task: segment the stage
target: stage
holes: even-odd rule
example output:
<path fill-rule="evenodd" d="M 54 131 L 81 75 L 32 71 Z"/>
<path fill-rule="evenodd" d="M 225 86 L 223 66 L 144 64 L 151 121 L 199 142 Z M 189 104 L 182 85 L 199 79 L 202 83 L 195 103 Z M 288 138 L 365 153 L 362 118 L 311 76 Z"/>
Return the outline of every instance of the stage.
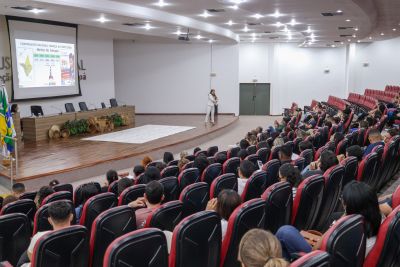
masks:
<path fill-rule="evenodd" d="M 187 128 L 180 132 L 140 144 L 119 142 L 94 141 L 99 135 L 72 137 L 65 139 L 42 141 L 34 143 L 27 142 L 18 150 L 19 166 L 14 182 L 23 182 L 35 188 L 54 178 L 58 179 L 62 182 L 73 182 L 93 176 L 102 174 L 109 168 L 121 169 L 130 168 L 139 163 L 141 158 L 145 155 L 149 155 L 156 159 L 161 158 L 164 151 L 179 152 L 216 136 L 225 129 L 236 122 L 238 118 L 232 115 L 219 115 L 216 125 L 204 126 L 204 115 L 136 115 L 136 127 L 153 125 L 182 126 Z M 9 173 L 1 171 L 2 178 L 10 179 Z M 122 128 L 117 131 L 123 131 L 130 128 Z M 94 140 L 84 140 L 87 136 Z"/>

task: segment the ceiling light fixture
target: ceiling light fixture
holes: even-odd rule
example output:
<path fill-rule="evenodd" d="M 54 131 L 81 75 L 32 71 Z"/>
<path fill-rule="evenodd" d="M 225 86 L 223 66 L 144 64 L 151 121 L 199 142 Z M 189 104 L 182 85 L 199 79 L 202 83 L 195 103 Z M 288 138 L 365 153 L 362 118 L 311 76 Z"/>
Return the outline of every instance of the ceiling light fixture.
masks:
<path fill-rule="evenodd" d="M 278 21 L 277 23 L 273 24 L 274 26 L 279 27 L 283 26 L 285 24 L 282 24 L 282 23 Z"/>
<path fill-rule="evenodd" d="M 198 15 L 205 18 L 207 18 L 211 16 L 212 15 L 208 13 L 206 9 L 202 14 Z"/>
<path fill-rule="evenodd" d="M 372 37 L 370 35 L 369 39 L 372 40 Z"/>
<path fill-rule="evenodd" d="M 351 36 L 354 38 L 358 37 L 354 34 Z"/>
<path fill-rule="evenodd" d="M 343 43 L 345 42 L 341 42 L 341 45 L 345 44 Z"/>
<path fill-rule="evenodd" d="M 211 39 L 207 42 L 212 43 L 215 41 Z"/>
<path fill-rule="evenodd" d="M 351 42 L 351 39 L 346 40 L 349 42 Z"/>
<path fill-rule="evenodd" d="M 356 31 L 358 31 L 359 30 L 357 26 L 356 28 L 353 29 Z"/>
<path fill-rule="evenodd" d="M 332 48 L 335 48 L 337 46 L 335 45 L 331 45 Z"/>
<path fill-rule="evenodd" d="M 383 32 L 379 35 L 384 36 L 385 34 Z"/>
<path fill-rule="evenodd" d="M 44 10 L 42 9 L 36 8 L 33 8 L 33 9 L 29 11 L 35 14 L 38 14 L 44 12 Z"/>
<path fill-rule="evenodd" d="M 288 35 L 288 40 L 292 40 L 292 34 L 289 30 Z"/>
<path fill-rule="evenodd" d="M 279 10 L 276 10 L 275 13 L 274 13 L 270 15 L 276 18 L 278 18 L 284 15 L 280 13 Z"/>
<path fill-rule="evenodd" d="M 199 33 L 195 38 L 199 40 L 203 38 Z"/>
<path fill-rule="evenodd" d="M 312 33 L 311 27 L 309 25 L 306 31 L 308 33 Z"/>
<path fill-rule="evenodd" d="M 149 30 L 155 28 L 153 27 L 148 23 L 146 23 L 144 27 L 145 30 Z"/>
<path fill-rule="evenodd" d="M 229 2 L 237 5 L 241 4 L 247 1 L 245 0 L 230 0 Z"/>
<path fill-rule="evenodd" d="M 339 10 L 336 11 L 336 13 L 343 13 L 343 11 L 339 9 Z"/>
<path fill-rule="evenodd" d="M 394 31 L 397 31 L 397 29 L 395 28 L 391 29 Z"/>
<path fill-rule="evenodd" d="M 249 29 L 246 24 L 245 27 L 243 29 L 244 32 L 248 32 L 249 30 Z"/>
<path fill-rule="evenodd" d="M 254 18 L 257 19 L 263 18 L 263 15 L 262 15 L 258 13 L 251 16 Z"/>
<path fill-rule="evenodd" d="M 358 43 L 362 42 L 360 41 L 362 40 L 357 40 Z"/>
<path fill-rule="evenodd" d="M 160 7 L 161 7 L 161 8 L 165 6 L 169 6 L 170 4 L 163 1 L 165 0 L 160 0 L 156 3 L 153 4 Z"/>
<path fill-rule="evenodd" d="M 184 34 L 179 30 L 181 29 L 177 29 L 177 31 L 172 34 L 179 35 Z"/>
<path fill-rule="evenodd" d="M 105 18 L 105 16 L 103 15 L 99 18 L 95 20 L 101 23 L 104 23 L 110 21 L 109 19 Z"/>
<path fill-rule="evenodd" d="M 300 23 L 297 23 L 295 19 L 294 18 L 290 21 L 289 25 L 294 26 Z"/>
<path fill-rule="evenodd" d="M 231 5 L 233 6 L 229 6 L 229 8 L 236 10 L 238 9 L 238 5 Z"/>
<path fill-rule="evenodd" d="M 351 20 L 349 19 L 344 20 L 347 22 L 351 22 Z"/>
<path fill-rule="evenodd" d="M 256 38 L 252 38 L 251 42 L 254 43 L 256 40 Z"/>
<path fill-rule="evenodd" d="M 226 24 L 230 26 L 233 26 L 231 25 L 236 24 L 231 20 L 229 20 Z"/>

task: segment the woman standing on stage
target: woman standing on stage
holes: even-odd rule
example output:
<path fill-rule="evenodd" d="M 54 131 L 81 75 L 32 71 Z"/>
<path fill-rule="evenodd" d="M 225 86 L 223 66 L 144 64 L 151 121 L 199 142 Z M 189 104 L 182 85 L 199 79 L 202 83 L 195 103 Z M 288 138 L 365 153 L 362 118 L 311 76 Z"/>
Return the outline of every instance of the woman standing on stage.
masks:
<path fill-rule="evenodd" d="M 215 89 L 211 89 L 210 93 L 208 95 L 207 111 L 206 113 L 205 122 L 206 126 L 209 120 L 210 120 L 212 125 L 215 125 L 214 120 L 215 106 L 218 105 L 218 99 L 215 92 Z"/>

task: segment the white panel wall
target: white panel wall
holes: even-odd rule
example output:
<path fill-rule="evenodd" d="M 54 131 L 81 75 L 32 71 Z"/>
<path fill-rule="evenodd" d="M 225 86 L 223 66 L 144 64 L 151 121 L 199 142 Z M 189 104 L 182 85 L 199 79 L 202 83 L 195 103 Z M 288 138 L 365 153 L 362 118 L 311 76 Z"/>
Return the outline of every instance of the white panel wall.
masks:
<path fill-rule="evenodd" d="M 354 60 L 350 73 L 349 89 L 352 91 L 363 94 L 366 88 L 383 90 L 385 86 L 389 84 L 394 85 L 400 85 L 400 38 L 399 38 L 389 40 L 376 42 L 368 44 L 359 44 L 355 45 Z M 364 63 L 368 63 L 369 67 L 364 67 Z"/>
<path fill-rule="evenodd" d="M 270 71 L 269 64 L 270 60 L 269 58 L 270 50 L 272 50 L 273 45 L 267 44 L 252 43 L 250 44 L 240 44 L 239 63 L 239 83 L 252 83 L 255 78 L 259 83 L 269 83 L 270 79 L 269 75 Z"/>
<path fill-rule="evenodd" d="M 130 41 L 115 41 L 114 45 L 115 67 L 115 80 L 116 96 L 119 101 L 136 105 L 137 113 L 205 113 L 208 92 L 211 86 L 215 88 L 220 99 L 220 112 L 231 113 L 238 113 L 238 50 L 237 45 L 213 45 L 213 69 L 211 69 L 211 46 L 204 44 L 168 44 L 146 43 L 134 43 Z M 216 77 L 210 78 L 210 72 L 216 73 Z"/>
<path fill-rule="evenodd" d="M 89 108 L 100 107 L 100 102 L 105 102 L 109 105 L 109 99 L 115 97 L 114 82 L 114 71 L 113 38 L 109 36 L 109 32 L 106 32 L 100 29 L 86 26 L 79 26 L 78 35 L 78 58 L 83 60 L 84 66 L 86 69 L 87 80 L 81 82 L 81 88 L 82 96 L 76 97 L 18 102 L 22 118 L 30 115 L 30 105 L 42 105 L 45 114 L 53 114 L 65 111 L 64 104 L 67 102 L 73 102 L 75 106 L 79 111 L 78 102 L 85 101 Z M 0 16 L 0 61 L 2 56 L 9 56 L 9 46 L 8 35 L 6 31 L 4 16 Z M 7 83 L 7 87 L 9 94 L 11 98 L 11 84 Z M 0 75 L 4 72 L 3 70 Z"/>

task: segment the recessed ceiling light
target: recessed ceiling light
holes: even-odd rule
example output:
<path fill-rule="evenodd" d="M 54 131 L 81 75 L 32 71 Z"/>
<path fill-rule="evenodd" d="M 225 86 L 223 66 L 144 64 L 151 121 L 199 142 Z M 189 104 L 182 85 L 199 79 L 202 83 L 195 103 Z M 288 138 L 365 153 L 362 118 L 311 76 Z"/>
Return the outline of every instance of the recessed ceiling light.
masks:
<path fill-rule="evenodd" d="M 246 24 L 245 27 L 243 29 L 244 32 L 248 32 L 249 30 L 249 29 Z"/>
<path fill-rule="evenodd" d="M 343 13 L 343 11 L 339 9 L 340 10 L 335 11 L 338 13 Z"/>
<path fill-rule="evenodd" d="M 353 29 L 356 31 L 358 31 L 359 30 L 357 26 L 356 28 Z"/>
<path fill-rule="evenodd" d="M 349 19 L 344 20 L 347 22 L 351 22 L 351 20 Z"/>
<path fill-rule="evenodd" d="M 29 11 L 35 14 L 38 14 L 44 12 L 44 10 L 39 8 L 34 8 Z"/>
<path fill-rule="evenodd" d="M 195 38 L 199 40 L 203 38 L 199 33 Z"/>
<path fill-rule="evenodd" d="M 256 40 L 256 38 L 253 38 L 251 41 L 253 44 Z"/>
<path fill-rule="evenodd" d="M 288 40 L 292 40 L 292 34 L 289 30 L 288 35 Z"/>
<path fill-rule="evenodd" d="M 349 42 L 351 42 L 351 39 L 346 40 Z"/>
<path fill-rule="evenodd" d="M 180 30 L 179 28 L 177 31 L 172 34 L 180 35 L 183 34 Z"/>
<path fill-rule="evenodd" d="M 335 48 L 337 46 L 335 45 L 331 45 L 332 48 Z"/>
<path fill-rule="evenodd" d="M 360 41 L 362 40 L 357 40 L 358 43 L 362 42 Z"/>
<path fill-rule="evenodd" d="M 311 27 L 309 25 L 306 31 L 308 33 L 312 33 Z"/>
<path fill-rule="evenodd" d="M 228 2 L 238 5 L 242 3 L 246 2 L 246 0 L 231 0 Z"/>
<path fill-rule="evenodd" d="M 212 43 L 215 41 L 211 39 L 207 42 Z"/>
<path fill-rule="evenodd" d="M 229 20 L 226 24 L 230 26 L 233 26 L 231 25 L 236 24 L 231 20 Z"/>
<path fill-rule="evenodd" d="M 198 15 L 205 18 L 207 18 L 211 16 L 212 15 L 208 13 L 206 9 L 202 14 Z"/>
<path fill-rule="evenodd" d="M 282 23 L 278 21 L 277 23 L 273 24 L 274 26 L 279 27 L 283 26 L 285 24 L 282 24 Z"/>
<path fill-rule="evenodd" d="M 370 35 L 369 39 L 372 40 L 372 37 Z"/>
<path fill-rule="evenodd" d="M 286 25 L 285 25 L 283 30 L 284 32 L 288 32 L 289 31 Z"/>
<path fill-rule="evenodd" d="M 272 16 L 276 18 L 278 18 L 284 15 L 280 13 L 279 10 L 276 10 L 275 13 L 274 13 L 269 16 Z"/>
<path fill-rule="evenodd" d="M 258 19 L 263 18 L 263 15 L 262 15 L 258 13 L 253 15 L 252 16 L 252 17 Z"/>
<path fill-rule="evenodd" d="M 159 0 L 159 1 L 153 4 L 154 5 L 161 7 L 168 6 L 171 4 L 164 2 L 164 0 Z"/>
<path fill-rule="evenodd" d="M 384 36 L 384 33 L 383 32 L 379 35 Z"/>
<path fill-rule="evenodd" d="M 296 22 L 297 21 L 293 18 L 290 22 L 289 25 L 294 26 L 300 23 Z"/>
<path fill-rule="evenodd" d="M 354 38 L 358 37 L 354 34 L 351 36 Z"/>
<path fill-rule="evenodd" d="M 341 42 L 341 45 L 345 44 L 343 43 L 345 42 Z"/>
<path fill-rule="evenodd" d="M 233 6 L 229 6 L 229 8 L 236 10 L 238 9 L 238 5 L 231 5 Z"/>
<path fill-rule="evenodd" d="M 148 23 L 147 22 L 143 28 L 146 30 L 149 30 L 155 28 L 153 27 Z"/>
<path fill-rule="evenodd" d="M 395 28 L 391 29 L 394 31 L 397 31 L 397 29 Z"/>
<path fill-rule="evenodd" d="M 103 15 L 99 18 L 95 20 L 99 22 L 101 23 L 104 23 L 109 21 L 111 21 L 103 16 L 105 15 Z"/>

